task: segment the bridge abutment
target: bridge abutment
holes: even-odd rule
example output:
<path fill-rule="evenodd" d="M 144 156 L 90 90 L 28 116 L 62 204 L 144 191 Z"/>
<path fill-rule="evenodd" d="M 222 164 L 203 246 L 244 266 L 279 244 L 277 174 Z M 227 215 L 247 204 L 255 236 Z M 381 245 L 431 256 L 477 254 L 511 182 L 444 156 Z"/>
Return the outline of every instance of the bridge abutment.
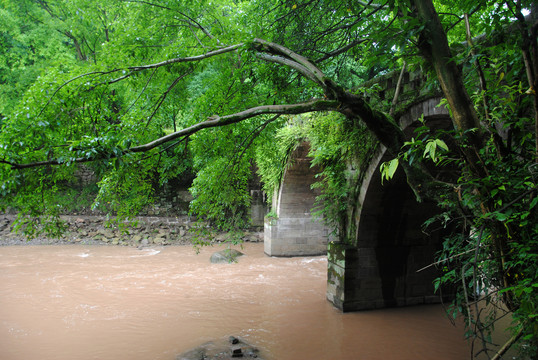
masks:
<path fill-rule="evenodd" d="M 387 251 L 377 248 L 358 248 L 336 242 L 330 242 L 328 249 L 327 299 L 336 307 L 344 312 L 375 309 L 389 307 L 436 303 L 440 302 L 440 297 L 434 293 L 432 282 L 433 277 L 431 269 L 424 275 L 415 272 L 434 257 L 431 247 L 416 247 L 405 249 L 391 249 Z M 379 255 L 389 258 L 396 258 L 405 259 L 406 272 L 398 274 L 397 268 L 378 263 Z M 405 257 L 405 252 L 409 253 Z M 387 256 L 389 252 L 393 253 Z"/>
<path fill-rule="evenodd" d="M 343 311 L 350 311 L 400 306 L 435 303 L 441 301 L 435 293 L 432 281 L 437 275 L 435 266 L 427 267 L 434 261 L 436 251 L 440 250 L 443 234 L 440 230 L 430 233 L 422 232 L 422 224 L 440 211 L 433 203 L 418 203 L 405 180 L 403 172 L 398 174 L 390 182 L 382 185 L 376 174 L 368 189 L 368 195 L 362 205 L 357 233 L 356 245 L 347 245 L 335 242 L 328 245 L 328 276 L 327 297 L 335 306 Z"/>

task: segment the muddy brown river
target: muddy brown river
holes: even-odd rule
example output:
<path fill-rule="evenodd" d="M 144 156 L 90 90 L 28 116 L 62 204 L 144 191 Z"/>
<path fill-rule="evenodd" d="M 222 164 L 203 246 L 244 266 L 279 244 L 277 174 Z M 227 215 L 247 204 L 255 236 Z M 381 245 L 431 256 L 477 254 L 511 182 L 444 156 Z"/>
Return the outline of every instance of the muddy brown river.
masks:
<path fill-rule="evenodd" d="M 204 248 L 198 256 L 191 247 L 134 248 L 99 246 L 24 246 L 0 247 L 0 360 L 84 360 L 88 359 L 141 360 L 157 359 L 174 360 L 177 355 L 208 341 L 235 335 L 258 347 L 264 359 L 276 360 L 297 359 L 353 359 L 370 360 L 410 359 L 460 360 L 468 357 L 469 348 L 464 339 L 462 326 L 453 326 L 445 316 L 441 306 L 424 306 L 341 314 L 325 298 L 327 257 L 273 258 L 263 255 L 263 244 L 245 244 L 243 251 L 246 255 L 235 264 L 209 264 L 210 254 L 223 248 Z"/>

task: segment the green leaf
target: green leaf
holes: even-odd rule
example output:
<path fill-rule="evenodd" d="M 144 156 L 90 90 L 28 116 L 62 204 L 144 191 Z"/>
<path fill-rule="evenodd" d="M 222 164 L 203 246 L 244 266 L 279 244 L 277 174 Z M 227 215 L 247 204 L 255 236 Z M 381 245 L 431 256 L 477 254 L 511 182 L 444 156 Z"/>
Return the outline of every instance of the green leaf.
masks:
<path fill-rule="evenodd" d="M 445 142 L 444 141 L 440 139 L 436 139 L 435 141 L 437 146 L 441 148 L 446 151 L 450 150 L 449 149 Z"/>
<path fill-rule="evenodd" d="M 382 175 L 382 182 L 384 178 L 385 179 L 388 180 L 392 178 L 394 175 L 398 167 L 399 163 L 399 159 L 395 158 L 387 162 L 382 163 L 380 167 L 380 171 Z"/>
<path fill-rule="evenodd" d="M 509 217 L 504 213 L 496 212 L 492 212 L 491 215 L 497 220 L 503 222 L 501 221 L 506 221 Z"/>
<path fill-rule="evenodd" d="M 538 197 L 534 197 L 534 198 L 531 202 L 529 206 L 529 209 L 533 209 L 538 203 Z"/>

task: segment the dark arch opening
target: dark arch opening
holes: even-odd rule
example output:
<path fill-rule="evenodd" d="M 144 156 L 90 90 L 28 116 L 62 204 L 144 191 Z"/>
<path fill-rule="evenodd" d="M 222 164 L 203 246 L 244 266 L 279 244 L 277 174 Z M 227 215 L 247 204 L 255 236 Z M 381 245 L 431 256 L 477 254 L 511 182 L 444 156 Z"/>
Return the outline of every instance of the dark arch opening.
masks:
<path fill-rule="evenodd" d="M 370 179 L 363 202 L 357 230 L 357 249 L 367 249 L 371 257 L 375 257 L 375 261 L 370 260 L 371 269 L 362 272 L 370 278 L 369 284 L 377 290 L 385 307 L 427 303 L 439 301 L 439 297 L 434 293 L 433 280 L 439 275 L 435 266 L 419 271 L 417 271 L 435 262 L 435 253 L 441 249 L 443 240 L 453 229 L 443 228 L 438 222 L 424 231 L 424 222 L 442 212 L 433 201 L 418 202 L 406 179 L 404 171 L 399 168 L 392 179 L 382 182 L 379 170 L 380 164 L 391 159 L 390 155 L 384 153 Z M 437 118 L 430 120 L 430 127 L 440 129 L 447 124 L 446 118 Z M 421 125 L 416 123 L 406 129 L 409 136 L 415 127 Z M 359 270 L 358 276 L 364 279 Z"/>

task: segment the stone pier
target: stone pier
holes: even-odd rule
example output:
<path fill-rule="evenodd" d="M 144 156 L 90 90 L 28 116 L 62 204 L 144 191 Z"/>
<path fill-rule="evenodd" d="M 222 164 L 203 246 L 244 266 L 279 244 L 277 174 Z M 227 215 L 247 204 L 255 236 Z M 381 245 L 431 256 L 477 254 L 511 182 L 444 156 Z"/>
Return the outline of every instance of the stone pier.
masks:
<path fill-rule="evenodd" d="M 352 219 L 356 232 L 349 235 L 349 244 L 330 242 L 328 249 L 328 272 L 327 299 L 343 311 L 352 311 L 397 306 L 435 303 L 441 300 L 434 290 L 433 281 L 439 274 L 435 266 L 427 266 L 435 262 L 435 255 L 442 247 L 443 238 L 453 230 L 440 224 L 427 229 L 423 228 L 424 222 L 442 211 L 434 204 L 426 201 L 418 202 L 415 195 L 409 186 L 404 172 L 400 167 L 392 179 L 382 182 L 379 168 L 382 163 L 394 157 L 381 146 L 374 153 L 369 165 L 363 172 L 363 179 L 356 201 L 357 207 Z M 423 114 L 427 125 L 434 129 L 444 129 L 450 122 L 447 110 L 436 106 L 438 99 L 431 99 L 422 103 L 414 105 L 409 112 L 400 118 L 402 128 L 411 136 L 414 127 L 419 126 L 414 120 Z"/>
<path fill-rule="evenodd" d="M 316 181 L 315 175 L 321 171 L 315 167 L 311 167 L 311 159 L 308 155 L 309 151 L 309 143 L 301 143 L 291 156 L 291 164 L 285 171 L 280 189 L 275 197 L 273 207 L 276 217 L 266 218 L 264 226 L 264 252 L 270 256 L 302 256 L 323 255 L 327 254 L 328 230 L 322 220 L 312 215 L 315 204 L 315 200 L 319 192 L 310 187 Z"/>

